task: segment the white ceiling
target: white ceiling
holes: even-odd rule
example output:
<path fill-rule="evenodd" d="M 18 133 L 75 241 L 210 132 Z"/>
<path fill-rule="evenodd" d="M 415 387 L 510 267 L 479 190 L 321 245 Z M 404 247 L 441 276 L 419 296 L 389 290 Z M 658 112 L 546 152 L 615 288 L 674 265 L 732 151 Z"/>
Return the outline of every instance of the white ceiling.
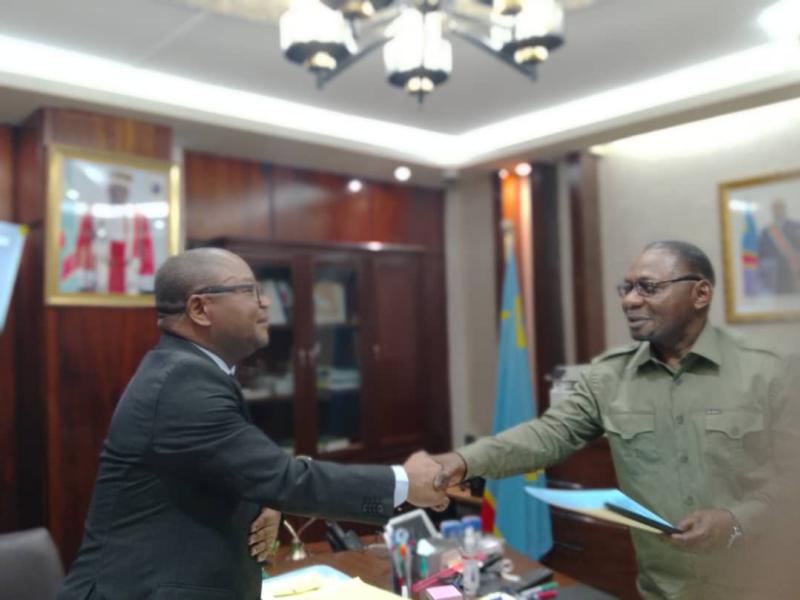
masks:
<path fill-rule="evenodd" d="M 78 52 L 157 72 L 266 96 L 421 130 L 402 130 L 430 150 L 440 143 L 454 154 L 440 161 L 422 151 L 415 157 L 413 140 L 407 147 L 365 137 L 370 124 L 355 122 L 352 132 L 321 128 L 318 140 L 312 127 L 304 131 L 289 120 L 259 124 L 259 116 L 239 116 L 234 105 L 227 111 L 185 110 L 145 89 L 147 99 L 137 98 L 137 90 L 111 93 L 83 80 L 46 84 L 48 73 L 25 77 L 0 63 L 0 122 L 19 123 L 32 109 L 31 101 L 91 106 L 106 105 L 177 125 L 176 134 L 214 151 L 216 138 L 237 142 L 231 132 L 251 131 L 244 154 L 270 156 L 257 139 L 294 138 L 301 144 L 343 147 L 355 157 L 362 152 L 383 156 L 387 164 L 399 158 L 435 168 L 462 168 L 532 151 L 551 142 L 578 139 L 589 121 L 573 119 L 558 139 L 559 128 L 541 130 L 531 125 L 538 110 L 551 111 L 620 87 L 628 86 L 762 46 L 772 40 L 757 24 L 758 14 L 775 0 L 602 0 L 567 13 L 567 43 L 540 69 L 539 81 L 531 82 L 488 55 L 454 39 L 454 69 L 451 79 L 419 106 L 414 99 L 385 83 L 380 51 L 360 62 L 318 91 L 310 75 L 280 56 L 276 24 L 214 13 L 171 0 L 0 0 L 0 36 Z M 800 60 L 796 69 L 786 67 L 726 80 L 715 88 L 682 91 L 681 95 L 634 106 L 625 115 L 608 113 L 619 127 L 710 106 L 745 96 L 782 89 L 794 90 L 800 79 Z M 483 146 L 475 132 L 527 113 L 526 132 L 507 122 L 519 135 Z M 458 154 L 470 142 L 476 148 Z"/>

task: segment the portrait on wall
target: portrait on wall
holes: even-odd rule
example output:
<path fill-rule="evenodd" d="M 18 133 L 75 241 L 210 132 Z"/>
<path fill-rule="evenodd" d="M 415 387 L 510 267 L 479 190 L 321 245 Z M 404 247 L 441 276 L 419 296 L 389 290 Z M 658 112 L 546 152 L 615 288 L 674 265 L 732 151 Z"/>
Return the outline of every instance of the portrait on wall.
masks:
<path fill-rule="evenodd" d="M 177 253 L 179 242 L 179 169 L 170 162 L 140 157 L 53 145 L 47 147 L 50 153 L 48 183 L 46 290 L 46 303 L 66 305 L 152 306 L 155 272 L 168 256 Z"/>
<path fill-rule="evenodd" d="M 722 224 L 723 253 L 727 319 L 731 322 L 764 321 L 800 318 L 800 171 L 789 172 L 721 183 L 719 187 Z"/>

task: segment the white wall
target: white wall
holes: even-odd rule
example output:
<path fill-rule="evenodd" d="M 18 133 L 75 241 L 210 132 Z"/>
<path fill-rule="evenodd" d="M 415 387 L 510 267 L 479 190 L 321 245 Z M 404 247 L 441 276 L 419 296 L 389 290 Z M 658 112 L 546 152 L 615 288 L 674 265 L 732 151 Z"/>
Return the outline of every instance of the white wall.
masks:
<path fill-rule="evenodd" d="M 450 187 L 446 194 L 445 238 L 446 242 L 447 297 L 451 401 L 451 427 L 454 447 L 463 444 L 465 434 L 484 435 L 491 431 L 495 387 L 497 335 L 496 329 L 495 252 L 493 230 L 493 193 L 490 174 L 480 174 L 461 180 Z"/>
<path fill-rule="evenodd" d="M 705 120 L 617 141 L 600 149 L 599 184 L 607 343 L 611 346 L 629 341 L 614 287 L 645 244 L 658 239 L 682 239 L 695 243 L 708 253 L 718 274 L 718 285 L 711 315 L 713 323 L 724 324 L 724 287 L 722 283 L 722 250 L 717 186 L 719 182 L 773 172 L 800 168 L 800 99 Z M 782 351 L 797 351 L 800 346 L 800 322 L 789 323 L 743 324 L 729 327 L 753 339 Z"/>

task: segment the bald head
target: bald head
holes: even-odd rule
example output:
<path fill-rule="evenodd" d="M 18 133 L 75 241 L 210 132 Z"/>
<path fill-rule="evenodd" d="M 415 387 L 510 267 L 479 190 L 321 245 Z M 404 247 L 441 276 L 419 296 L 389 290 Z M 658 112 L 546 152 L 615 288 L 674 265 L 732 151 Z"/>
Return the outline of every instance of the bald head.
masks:
<path fill-rule="evenodd" d="M 158 270 L 155 280 L 155 294 L 156 308 L 161 316 L 176 314 L 183 312 L 186 300 L 191 293 L 206 286 L 219 284 L 233 268 L 243 264 L 242 259 L 229 251 L 217 248 L 199 248 L 180 253 L 167 259 Z"/>

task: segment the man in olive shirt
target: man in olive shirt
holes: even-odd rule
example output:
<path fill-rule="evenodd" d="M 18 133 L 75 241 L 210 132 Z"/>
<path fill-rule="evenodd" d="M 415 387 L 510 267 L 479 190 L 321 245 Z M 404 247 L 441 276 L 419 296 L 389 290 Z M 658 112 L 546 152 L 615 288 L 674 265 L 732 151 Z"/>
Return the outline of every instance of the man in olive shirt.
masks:
<path fill-rule="evenodd" d="M 618 288 L 630 333 L 636 343 L 600 354 L 579 382 L 574 393 L 535 419 L 450 453 L 435 457 L 443 466 L 436 485 L 445 486 L 468 477 L 500 478 L 553 465 L 585 446 L 586 442 L 603 434 L 607 435 L 621 490 L 675 524 L 683 531 L 670 537 L 632 530 L 639 569 L 637 584 L 643 598 L 724 598 L 744 596 L 751 573 L 737 566 L 745 547 L 760 537 L 773 497 L 781 490 L 781 465 L 790 460 L 797 433 L 789 424 L 786 392 L 781 385 L 781 361 L 771 352 L 740 342 L 707 322 L 716 278 L 708 257 L 695 246 L 682 242 L 657 242 L 645 247 Z"/>

